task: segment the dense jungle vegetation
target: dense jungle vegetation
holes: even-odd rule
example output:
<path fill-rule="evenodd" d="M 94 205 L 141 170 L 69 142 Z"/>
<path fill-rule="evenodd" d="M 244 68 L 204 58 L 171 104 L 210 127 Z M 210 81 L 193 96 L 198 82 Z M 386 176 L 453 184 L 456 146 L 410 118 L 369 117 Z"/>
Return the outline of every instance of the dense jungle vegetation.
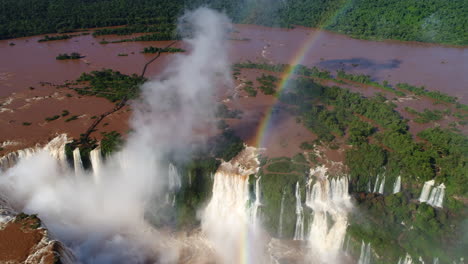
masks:
<path fill-rule="evenodd" d="M 77 29 L 123 25 L 135 25 L 139 29 L 116 31 L 117 35 L 129 32 L 160 32 L 168 28 L 166 24 L 174 24 L 175 19 L 185 10 L 204 5 L 224 11 L 237 23 L 257 24 L 271 26 L 291 27 L 295 25 L 318 27 L 363 39 L 391 39 L 463 45 L 468 45 L 468 22 L 466 18 L 466 3 L 462 0 L 431 0 L 427 1 L 405 0 L 296 0 L 281 1 L 261 0 L 197 0 L 193 1 L 183 0 L 168 1 L 132 0 L 72 0 L 68 1 L 56 0 L 3 0 L 0 9 L 0 39 L 40 34 L 69 32 Z M 152 29 L 141 28 L 141 25 L 151 25 Z M 98 36 L 105 32 L 99 31 Z"/>
<path fill-rule="evenodd" d="M 135 74 L 131 75 L 126 75 L 110 69 L 104 69 L 100 71 L 93 71 L 89 73 L 84 73 L 79 77 L 75 83 L 70 83 L 66 85 L 69 88 L 75 90 L 78 94 L 103 97 L 113 102 L 117 102 L 126 99 L 131 99 L 136 98 L 139 94 L 139 86 L 146 81 L 146 79 Z"/>

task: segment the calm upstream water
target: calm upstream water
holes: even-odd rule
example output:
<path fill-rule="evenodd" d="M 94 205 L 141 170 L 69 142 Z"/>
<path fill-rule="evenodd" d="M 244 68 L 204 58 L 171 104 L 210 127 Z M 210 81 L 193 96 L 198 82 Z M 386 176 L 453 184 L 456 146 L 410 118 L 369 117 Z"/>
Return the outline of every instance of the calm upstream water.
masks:
<path fill-rule="evenodd" d="M 377 81 L 387 80 L 391 83 L 405 82 L 416 85 L 423 85 L 432 90 L 439 90 L 459 98 L 464 103 L 468 103 L 467 74 L 468 48 L 444 46 L 411 42 L 387 41 L 379 42 L 353 39 L 343 35 L 308 28 L 282 29 L 248 25 L 236 25 L 236 33 L 232 34 L 232 60 L 261 60 L 274 63 L 291 63 L 296 57 L 301 58 L 298 62 L 308 66 L 316 66 L 333 71 L 343 69 L 349 72 L 369 74 Z M 104 45 L 98 43 L 104 39 L 108 41 L 131 37 L 129 36 L 102 36 L 95 38 L 90 35 L 83 35 L 66 40 L 45 42 L 37 42 L 42 36 L 29 37 L 0 41 L 0 97 L 38 85 L 41 81 L 58 83 L 76 78 L 83 72 L 105 68 L 110 68 L 127 73 L 140 73 L 145 62 L 153 56 L 140 53 L 146 46 L 165 46 L 169 42 L 130 42 Z M 160 72 L 171 55 L 164 54 L 162 59 L 149 67 L 147 76 L 151 76 Z M 85 58 L 78 60 L 60 61 L 55 59 L 58 53 L 80 52 Z M 118 56 L 118 54 L 126 54 L 129 56 Z M 176 46 L 184 46 L 181 42 Z"/>

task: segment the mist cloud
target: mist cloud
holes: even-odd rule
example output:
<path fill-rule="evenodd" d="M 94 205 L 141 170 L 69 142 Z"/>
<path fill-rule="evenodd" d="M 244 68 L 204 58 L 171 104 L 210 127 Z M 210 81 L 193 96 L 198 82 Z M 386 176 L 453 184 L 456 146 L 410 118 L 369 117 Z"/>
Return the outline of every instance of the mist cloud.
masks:
<path fill-rule="evenodd" d="M 216 87 L 230 82 L 230 66 L 227 58 L 226 33 L 230 23 L 227 17 L 206 8 L 202 8 L 186 13 L 180 20 L 179 30 L 188 37 L 184 41 L 188 44 L 190 53 L 176 55 L 161 78 L 151 80 L 143 85 L 141 99 L 133 103 L 132 108 L 134 112 L 130 122 L 133 130 L 122 151 L 109 158 L 100 170 L 101 182 L 94 183 L 91 175 L 75 176 L 71 170 L 61 168 L 58 163 L 46 150 L 40 151 L 28 159 L 23 159 L 14 167 L 0 175 L 0 191 L 6 194 L 15 210 L 38 214 L 52 234 L 72 249 L 80 262 L 87 263 L 141 263 L 156 260 L 160 263 L 174 263 L 177 258 L 177 248 L 171 238 L 158 232 L 144 221 L 144 214 L 148 203 L 153 202 L 152 198 L 162 193 L 167 187 L 167 163 L 163 162 L 167 155 L 175 151 L 186 150 L 192 142 L 205 139 L 201 131 L 214 129 L 212 117 L 215 108 L 214 93 Z"/>

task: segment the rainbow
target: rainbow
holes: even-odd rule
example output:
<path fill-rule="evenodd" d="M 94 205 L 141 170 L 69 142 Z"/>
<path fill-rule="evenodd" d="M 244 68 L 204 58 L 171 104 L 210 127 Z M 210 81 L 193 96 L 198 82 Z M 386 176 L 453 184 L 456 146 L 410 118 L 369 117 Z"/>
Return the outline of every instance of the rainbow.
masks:
<path fill-rule="evenodd" d="M 301 64 L 320 32 L 316 31 L 317 32 L 311 32 L 310 36 L 304 41 L 300 48 L 289 61 L 291 61 L 287 64 L 287 68 L 282 72 L 279 83 L 277 87 L 277 96 L 274 103 L 267 110 L 265 115 L 260 121 L 259 125 L 255 134 L 255 146 L 260 148 L 265 147 L 267 136 L 267 132 L 271 129 L 272 123 L 272 113 L 275 106 L 278 102 L 279 97 L 291 79 L 294 74 L 296 67 Z"/>
<path fill-rule="evenodd" d="M 306 38 L 306 39 L 298 50 L 292 57 L 289 61 L 288 65 L 286 69 L 282 74 L 280 78 L 280 82 L 277 88 L 277 96 L 274 103 L 270 107 L 266 112 L 264 116 L 260 121 L 255 134 L 254 145 L 259 148 L 263 148 L 266 147 L 267 133 L 272 127 L 272 114 L 274 107 L 278 104 L 278 99 L 282 92 L 285 88 L 293 75 L 297 66 L 301 64 L 307 54 L 310 50 L 317 38 L 320 34 L 320 29 L 325 27 L 329 25 L 339 14 L 351 4 L 351 1 L 346 1 L 346 3 L 339 8 L 325 21 L 320 26 L 317 31 L 311 32 L 309 37 Z"/>
<path fill-rule="evenodd" d="M 290 59 L 285 70 L 281 74 L 280 81 L 277 87 L 277 94 L 275 100 L 267 110 L 265 114 L 260 121 L 255 134 L 254 141 L 254 146 L 258 148 L 262 148 L 266 147 L 266 142 L 268 135 L 268 131 L 271 131 L 272 127 L 272 118 L 273 110 L 279 101 L 279 97 L 292 78 L 296 69 L 303 61 L 306 56 L 310 51 L 314 43 L 320 34 L 320 30 L 312 31 L 299 48 Z M 241 242 L 238 263 L 246 264 L 255 262 L 253 258 L 253 248 L 252 241 L 256 241 L 253 238 L 255 231 L 251 230 L 251 226 L 247 224 L 241 235 Z M 326 21 L 323 22 L 319 28 L 323 28 L 330 24 L 339 14 L 351 4 L 351 1 L 347 1 L 333 13 L 329 17 Z"/>

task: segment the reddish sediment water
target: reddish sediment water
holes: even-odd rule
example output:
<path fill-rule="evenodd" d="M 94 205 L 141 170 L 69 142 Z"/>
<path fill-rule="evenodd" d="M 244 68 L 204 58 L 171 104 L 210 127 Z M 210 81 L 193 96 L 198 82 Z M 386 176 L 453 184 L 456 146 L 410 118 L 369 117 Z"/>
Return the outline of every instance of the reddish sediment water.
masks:
<path fill-rule="evenodd" d="M 171 42 L 165 41 L 131 42 L 100 44 L 103 39 L 109 41 L 133 37 L 141 34 L 129 36 L 102 36 L 82 35 L 66 40 L 38 42 L 43 36 L 36 36 L 0 41 L 0 142 L 15 141 L 22 143 L 6 148 L 3 152 L 46 141 L 56 134 L 65 132 L 74 137 L 85 131 L 93 121 L 92 117 L 103 113 L 113 108 L 113 104 L 104 99 L 79 95 L 66 88 L 58 89 L 50 85 L 40 85 L 41 81 L 60 85 L 67 80 L 75 80 L 81 73 L 104 68 L 110 68 L 126 74 L 140 74 L 144 66 L 155 54 L 141 54 L 142 48 L 150 46 L 165 47 Z M 296 62 L 329 70 L 334 74 L 336 70 L 343 69 L 348 72 L 372 75 L 373 79 L 380 82 L 387 80 L 392 84 L 404 82 L 416 85 L 423 85 L 430 90 L 438 90 L 459 98 L 462 103 L 468 103 L 468 78 L 465 73 L 468 60 L 467 48 L 409 42 L 389 41 L 379 42 L 353 39 L 343 35 L 302 27 L 284 29 L 247 25 L 236 25 L 230 41 L 229 53 L 232 62 L 251 60 L 272 63 L 287 63 Z M 314 135 L 286 113 L 279 111 L 272 119 L 274 127 L 265 140 L 270 147 L 271 156 L 295 154 L 301 142 L 315 139 Z M 238 97 L 230 101 L 228 106 L 245 111 L 242 120 L 232 120 L 228 122 L 247 143 L 254 145 L 259 124 L 277 102 L 273 97 L 260 95 L 255 98 Z M 127 122 L 131 112 L 129 108 L 125 108 L 107 117 L 100 125 L 95 136 L 99 139 L 102 132 L 115 130 L 124 133 L 129 130 Z M 160 58 L 148 67 L 146 76 L 150 78 L 158 76 L 176 54 L 162 54 Z M 425 108 L 434 108 L 429 99 L 405 101 L 397 106 L 401 113 L 406 105 L 421 111 Z M 61 113 L 64 109 L 70 111 L 70 115 L 80 115 L 78 120 L 65 123 L 65 117 L 46 123 L 45 118 Z M 367 96 L 382 91 L 360 85 L 345 85 L 352 90 L 360 92 Z M 77 60 L 55 60 L 57 54 L 79 52 L 84 58 Z M 255 81 L 256 70 L 242 70 L 244 78 Z M 432 125 L 410 124 L 413 133 Z M 178 42 L 175 46 L 187 49 L 186 43 Z M 441 121 L 442 125 L 451 122 L 449 118 Z M 442 110 L 447 106 L 436 106 Z M 23 125 L 24 121 L 32 125 Z M 226 98 L 224 93 L 220 100 Z"/>

